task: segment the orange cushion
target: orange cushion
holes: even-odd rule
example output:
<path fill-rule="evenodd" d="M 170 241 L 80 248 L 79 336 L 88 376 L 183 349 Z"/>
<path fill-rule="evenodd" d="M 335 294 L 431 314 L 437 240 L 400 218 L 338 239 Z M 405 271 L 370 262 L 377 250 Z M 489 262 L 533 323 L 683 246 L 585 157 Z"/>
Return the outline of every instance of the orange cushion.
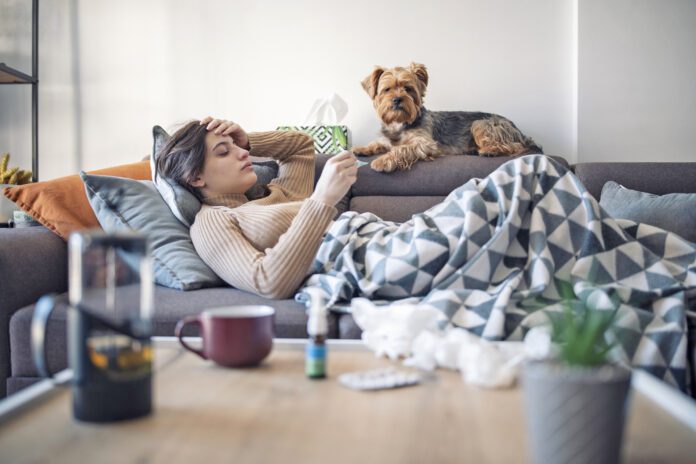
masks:
<path fill-rule="evenodd" d="M 100 227 L 99 223 L 86 196 L 84 184 L 77 174 L 51 180 L 5 188 L 2 193 L 37 221 L 61 237 L 66 241 L 71 231 Z M 139 180 L 151 180 L 151 174 L 149 160 L 99 170 L 91 171 L 90 174 L 115 176 Z"/>

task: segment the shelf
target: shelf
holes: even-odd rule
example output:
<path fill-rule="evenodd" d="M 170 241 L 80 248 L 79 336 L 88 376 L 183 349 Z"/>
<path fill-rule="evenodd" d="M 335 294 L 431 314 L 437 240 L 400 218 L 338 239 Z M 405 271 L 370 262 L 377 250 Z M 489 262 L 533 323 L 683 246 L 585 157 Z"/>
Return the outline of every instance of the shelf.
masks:
<path fill-rule="evenodd" d="M 38 33 L 39 5 L 39 0 L 32 0 L 32 21 L 31 25 L 32 35 L 32 74 L 30 75 L 9 66 L 5 63 L 0 63 L 0 85 L 25 84 L 31 84 L 31 120 L 32 142 L 32 181 L 37 182 L 39 178 L 38 139 L 38 103 L 39 99 L 38 84 L 39 67 L 38 54 L 39 37 Z"/>
<path fill-rule="evenodd" d="M 0 84 L 13 84 L 17 83 L 22 84 L 30 84 L 38 82 L 33 77 L 26 74 L 20 71 L 8 66 L 4 63 L 0 63 Z"/>

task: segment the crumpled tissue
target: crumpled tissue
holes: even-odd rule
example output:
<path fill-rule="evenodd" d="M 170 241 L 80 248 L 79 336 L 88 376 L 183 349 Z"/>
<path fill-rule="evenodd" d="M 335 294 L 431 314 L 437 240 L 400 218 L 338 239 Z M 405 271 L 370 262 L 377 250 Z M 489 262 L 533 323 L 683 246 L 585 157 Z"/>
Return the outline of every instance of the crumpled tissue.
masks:
<path fill-rule="evenodd" d="M 362 330 L 362 339 L 369 348 L 375 352 L 377 356 L 386 356 L 393 360 L 411 355 L 412 340 L 424 330 L 437 330 L 437 321 L 443 317 L 441 312 L 432 308 L 418 308 L 418 305 L 405 300 L 394 303 L 386 307 L 378 307 L 367 298 L 354 298 L 351 302 L 351 308 L 354 321 Z"/>
<path fill-rule="evenodd" d="M 460 371 L 463 379 L 466 383 L 487 388 L 503 388 L 511 386 L 517 378 L 521 362 L 526 359 L 542 360 L 549 357 L 553 352 L 550 330 L 543 326 L 532 328 L 527 334 L 523 343 L 519 342 L 496 343 L 485 340 L 461 328 L 449 327 L 443 330 L 437 327 L 443 316 L 439 310 L 418 305 L 407 300 L 385 307 L 376 306 L 369 299 L 357 298 L 352 300 L 351 305 L 355 322 L 363 330 L 362 339 L 377 356 L 387 355 L 390 359 L 405 358 L 404 365 L 430 371 L 438 367 Z"/>

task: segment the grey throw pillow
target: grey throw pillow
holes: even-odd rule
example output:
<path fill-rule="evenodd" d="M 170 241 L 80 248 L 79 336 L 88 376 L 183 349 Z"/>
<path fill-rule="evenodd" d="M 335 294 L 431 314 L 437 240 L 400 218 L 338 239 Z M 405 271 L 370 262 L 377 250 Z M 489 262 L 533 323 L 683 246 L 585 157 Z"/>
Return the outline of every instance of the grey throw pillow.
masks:
<path fill-rule="evenodd" d="M 600 198 L 600 204 L 613 218 L 627 219 L 638 222 L 652 225 L 677 234 L 689 241 L 696 242 L 696 194 L 677 193 L 657 195 L 628 189 L 610 180 L 603 186 Z"/>
<path fill-rule="evenodd" d="M 151 242 L 155 283 L 180 290 L 192 290 L 204 287 L 225 286 L 224 282 L 204 263 L 197 253 L 190 238 L 189 229 L 174 216 L 151 181 L 140 181 L 117 177 L 92 175 L 81 172 L 80 176 L 84 182 L 88 199 L 103 229 L 108 232 L 129 231 L 137 231 L 147 236 Z"/>
<path fill-rule="evenodd" d="M 201 203 L 195 195 L 172 179 L 168 179 L 161 176 L 155 176 L 155 158 L 159 151 L 166 143 L 170 136 L 161 126 L 155 125 L 153 129 L 153 147 L 150 159 L 150 163 L 153 181 L 156 188 L 174 215 L 180 222 L 189 227 L 193 224 L 196 215 L 201 207 Z M 257 176 L 257 182 L 244 194 L 251 200 L 262 198 L 268 194 L 267 184 L 277 177 L 279 165 L 273 161 L 253 162 L 253 168 Z"/>

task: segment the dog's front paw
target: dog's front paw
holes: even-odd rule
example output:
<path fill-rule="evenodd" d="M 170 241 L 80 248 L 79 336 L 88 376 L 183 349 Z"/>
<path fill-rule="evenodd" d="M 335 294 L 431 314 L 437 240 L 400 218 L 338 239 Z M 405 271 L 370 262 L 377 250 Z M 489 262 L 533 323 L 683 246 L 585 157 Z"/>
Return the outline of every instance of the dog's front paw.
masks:
<path fill-rule="evenodd" d="M 380 172 L 392 172 L 397 168 L 397 164 L 393 157 L 389 155 L 384 155 L 372 161 L 370 165 L 373 170 Z"/>
<path fill-rule="evenodd" d="M 362 156 L 368 156 L 381 155 L 386 153 L 390 151 L 390 146 L 385 144 L 381 142 L 376 141 L 368 144 L 369 145 L 361 146 L 357 147 L 352 150 L 355 155 Z"/>
<path fill-rule="evenodd" d="M 351 150 L 354 155 L 359 156 L 370 156 L 371 154 L 369 151 L 369 147 L 365 146 L 362 146 L 358 147 L 353 147 Z"/>

